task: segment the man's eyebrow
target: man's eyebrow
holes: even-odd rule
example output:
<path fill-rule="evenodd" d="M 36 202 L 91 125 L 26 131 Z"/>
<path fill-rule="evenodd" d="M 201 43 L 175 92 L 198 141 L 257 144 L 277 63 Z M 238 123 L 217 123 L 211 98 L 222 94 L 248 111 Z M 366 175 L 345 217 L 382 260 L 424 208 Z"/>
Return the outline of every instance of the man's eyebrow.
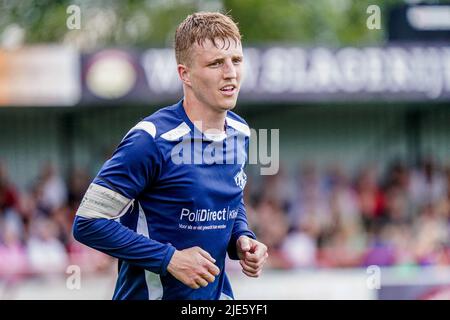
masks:
<path fill-rule="evenodd" d="M 225 57 L 218 57 L 216 58 L 212 58 L 208 60 L 207 61 L 208 64 L 218 62 L 223 62 L 225 59 Z M 232 55 L 231 59 L 235 59 L 237 58 L 242 60 L 243 59 L 243 55 L 239 54 Z"/>
<path fill-rule="evenodd" d="M 226 59 L 222 57 L 218 57 L 216 58 L 208 59 L 207 61 L 208 65 L 209 63 L 222 62 Z"/>

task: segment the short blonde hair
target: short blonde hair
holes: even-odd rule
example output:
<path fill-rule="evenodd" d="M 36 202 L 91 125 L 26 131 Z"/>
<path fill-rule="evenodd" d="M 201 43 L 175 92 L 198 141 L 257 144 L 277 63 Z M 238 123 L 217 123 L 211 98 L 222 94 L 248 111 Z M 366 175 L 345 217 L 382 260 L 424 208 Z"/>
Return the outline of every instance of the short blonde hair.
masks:
<path fill-rule="evenodd" d="M 241 42 L 241 35 L 237 25 L 230 16 L 217 12 L 197 12 L 187 17 L 177 28 L 175 35 L 175 50 L 176 60 L 178 64 L 188 64 L 191 62 L 190 57 L 192 46 L 196 43 L 201 46 L 208 38 L 217 48 L 216 38 L 223 40 L 224 45 L 229 42 L 230 37 L 236 43 Z"/>

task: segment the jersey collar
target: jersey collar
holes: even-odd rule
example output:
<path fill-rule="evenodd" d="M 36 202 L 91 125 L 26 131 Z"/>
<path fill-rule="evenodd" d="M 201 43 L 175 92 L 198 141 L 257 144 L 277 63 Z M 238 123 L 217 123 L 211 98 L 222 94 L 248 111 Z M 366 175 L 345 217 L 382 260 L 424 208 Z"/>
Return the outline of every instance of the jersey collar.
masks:
<path fill-rule="evenodd" d="M 181 99 L 176 105 L 176 110 L 178 114 L 184 122 L 188 125 L 191 130 L 191 137 L 198 138 L 196 137 L 203 139 L 201 140 L 217 142 L 225 140 L 229 136 L 233 133 L 234 129 L 228 125 L 226 118 L 225 121 L 225 132 L 217 134 L 201 132 L 188 117 L 184 108 L 183 103 L 184 99 Z"/>

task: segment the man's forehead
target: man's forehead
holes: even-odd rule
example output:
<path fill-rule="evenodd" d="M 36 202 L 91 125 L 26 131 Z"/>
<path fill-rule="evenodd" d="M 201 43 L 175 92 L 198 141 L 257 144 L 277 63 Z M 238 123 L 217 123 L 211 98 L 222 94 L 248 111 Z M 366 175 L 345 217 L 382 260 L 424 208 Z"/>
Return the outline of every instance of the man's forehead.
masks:
<path fill-rule="evenodd" d="M 210 39 L 206 39 L 200 46 L 198 43 L 194 43 L 193 48 L 196 53 L 201 56 L 206 58 L 210 58 L 219 55 L 242 55 L 242 46 L 241 42 L 232 38 L 224 38 L 226 39 L 219 38 L 215 38 L 215 45 Z"/>

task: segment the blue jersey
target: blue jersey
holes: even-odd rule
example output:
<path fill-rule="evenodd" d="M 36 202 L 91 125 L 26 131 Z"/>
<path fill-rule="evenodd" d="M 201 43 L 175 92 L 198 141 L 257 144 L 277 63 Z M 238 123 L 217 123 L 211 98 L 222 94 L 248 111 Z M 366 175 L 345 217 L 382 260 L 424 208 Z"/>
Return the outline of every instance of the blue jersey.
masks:
<path fill-rule="evenodd" d="M 127 133 L 112 156 L 104 165 L 93 181 L 93 185 L 112 191 L 129 203 L 118 219 L 85 217 L 77 212 L 73 228 L 75 238 L 86 245 L 118 258 L 119 273 L 113 299 L 220 299 L 233 298 L 233 293 L 225 272 L 225 262 L 227 251 L 231 259 L 237 259 L 236 242 L 241 235 L 256 238 L 248 228 L 243 198 L 243 191 L 246 179 L 243 169 L 247 156 L 250 131 L 244 120 L 232 112 L 228 111 L 225 123 L 225 134 L 207 135 L 191 122 L 185 112 L 182 101 L 176 104 L 159 110 L 139 123 Z M 198 289 L 189 288 L 166 271 L 174 251 L 198 246 L 211 254 L 220 270 L 214 282 Z"/>

